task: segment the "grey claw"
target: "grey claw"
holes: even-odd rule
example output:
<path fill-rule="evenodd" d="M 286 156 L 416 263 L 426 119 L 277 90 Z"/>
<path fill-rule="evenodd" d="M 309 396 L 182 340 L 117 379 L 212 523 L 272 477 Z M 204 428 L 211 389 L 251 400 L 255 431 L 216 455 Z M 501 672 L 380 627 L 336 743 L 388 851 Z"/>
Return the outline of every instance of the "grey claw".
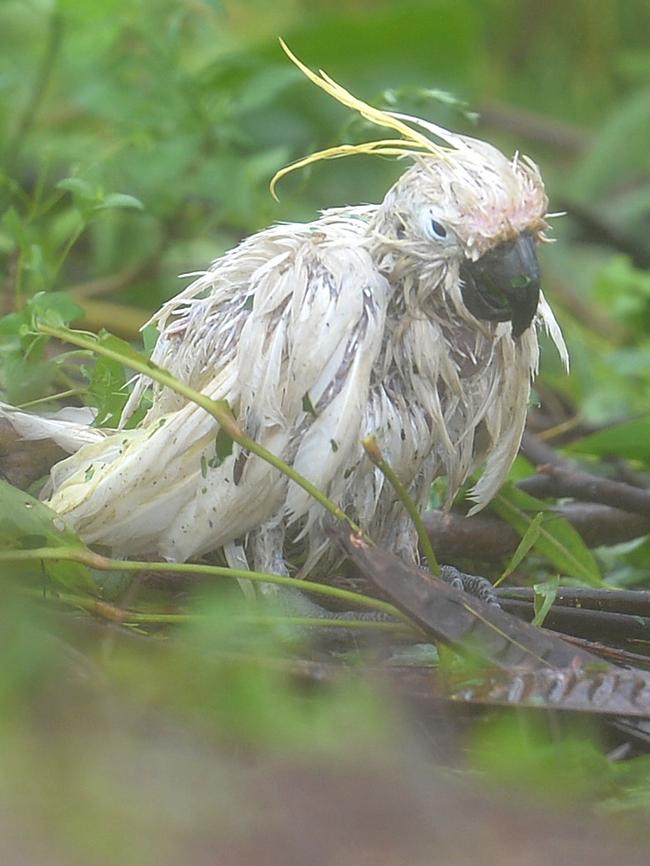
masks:
<path fill-rule="evenodd" d="M 462 590 L 485 602 L 490 605 L 500 608 L 500 604 L 493 586 L 485 577 L 465 574 L 453 566 L 447 565 L 441 566 L 441 575 L 442 579 L 456 589 Z"/>

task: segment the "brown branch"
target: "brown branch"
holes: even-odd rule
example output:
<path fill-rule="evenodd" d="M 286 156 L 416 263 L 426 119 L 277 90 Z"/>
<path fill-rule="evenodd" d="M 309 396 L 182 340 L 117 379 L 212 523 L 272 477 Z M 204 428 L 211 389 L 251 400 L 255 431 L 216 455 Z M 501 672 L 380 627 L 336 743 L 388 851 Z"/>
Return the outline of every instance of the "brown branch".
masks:
<path fill-rule="evenodd" d="M 468 518 L 458 513 L 435 510 L 427 513 L 424 519 L 433 547 L 439 559 L 445 563 L 469 558 L 498 562 L 511 555 L 521 540 L 519 534 L 508 524 L 493 515 L 479 515 Z M 553 512 L 566 519 L 580 534 L 588 547 L 616 544 L 641 537 L 650 533 L 650 518 L 598 504 L 572 504 L 554 508 Z"/>
<path fill-rule="evenodd" d="M 347 530 L 338 529 L 335 533 L 336 540 L 356 567 L 400 610 L 428 636 L 463 652 L 469 649 L 496 667 L 507 670 L 523 666 L 529 671 L 552 667 L 569 668 L 594 662 L 597 657 L 567 644 L 555 635 L 524 623 L 495 606 L 454 588 L 440 579 L 413 565 L 409 565 L 389 552 L 375 546 Z"/>
<path fill-rule="evenodd" d="M 544 622 L 545 627 L 561 633 L 567 632 L 573 635 L 591 640 L 619 642 L 631 641 L 648 643 L 650 632 L 650 618 L 646 617 L 599 610 L 574 608 L 553 605 Z M 534 613 L 532 604 L 524 601 L 514 600 L 502 600 L 502 606 L 504 610 L 527 621 L 531 621 Z"/>
<path fill-rule="evenodd" d="M 566 468 L 560 465 L 545 464 L 538 467 L 538 474 L 519 482 L 519 488 L 534 496 L 542 498 L 549 497 L 556 498 L 571 497 L 578 500 L 606 505 L 631 513 L 650 517 L 650 491 L 633 486 L 624 482 L 603 478 L 584 472 Z"/>
<path fill-rule="evenodd" d="M 646 489 L 650 488 L 650 476 L 646 473 L 635 471 L 628 466 L 622 458 L 605 458 L 606 462 L 614 468 L 616 476 L 616 480 L 620 481 L 637 488 Z"/>
<path fill-rule="evenodd" d="M 521 440 L 520 450 L 524 457 L 535 466 L 543 464 L 562 466 L 571 466 L 570 461 L 560 455 L 557 451 L 538 436 L 526 429 Z"/>
<path fill-rule="evenodd" d="M 558 587 L 554 600 L 554 606 L 571 607 L 602 611 L 606 611 L 633 616 L 650 617 L 650 591 L 638 590 L 625 590 L 599 589 L 591 587 Z M 531 587 L 504 587 L 496 590 L 500 600 L 508 599 L 532 604 L 536 593 Z"/>
<path fill-rule="evenodd" d="M 513 134 L 520 138 L 524 137 L 556 148 L 571 156 L 576 156 L 591 142 L 591 135 L 580 127 L 535 113 L 518 109 L 496 102 L 487 102 L 479 106 L 481 124 Z"/>
<path fill-rule="evenodd" d="M 21 439 L 9 421 L 3 418 L 0 422 L 0 477 L 19 488 L 25 490 L 38 479 L 47 474 L 53 465 L 67 456 L 66 452 L 52 441 L 47 439 L 31 441 Z"/>

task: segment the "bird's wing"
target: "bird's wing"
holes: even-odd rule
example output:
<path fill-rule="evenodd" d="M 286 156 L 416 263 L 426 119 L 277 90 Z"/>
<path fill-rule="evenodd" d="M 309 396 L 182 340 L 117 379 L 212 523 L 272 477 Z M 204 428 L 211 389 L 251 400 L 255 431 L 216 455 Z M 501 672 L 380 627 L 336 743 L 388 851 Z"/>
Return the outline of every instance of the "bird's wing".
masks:
<path fill-rule="evenodd" d="M 338 240 L 335 232 L 305 232 L 297 238 L 287 227 L 274 244 L 261 234 L 265 257 L 258 252 L 252 272 L 232 254 L 203 278 L 195 297 L 184 296 L 161 321 L 164 328 L 153 358 L 211 397 L 228 401 L 244 429 L 271 451 L 283 457 L 325 490 L 359 445 L 371 371 L 381 343 L 388 286 L 353 233 Z M 102 445 L 89 446 L 57 467 L 52 505 L 67 516 L 87 540 L 104 543 L 125 553 L 148 550 L 178 561 L 224 545 L 285 511 L 296 520 L 312 510 L 314 501 L 272 467 L 237 447 L 222 461 L 215 452 L 216 422 L 197 406 L 164 391 L 155 392 L 153 409 L 140 427 L 108 437 Z"/>
<path fill-rule="evenodd" d="M 380 348 L 389 286 L 374 266 L 367 252 L 349 236 L 340 239 L 316 233 L 300 244 L 283 267 L 264 266 L 253 276 L 253 305 L 240 334 L 235 364 L 239 400 L 235 409 L 242 427 L 255 439 L 294 466 L 325 492 L 358 452 L 372 368 Z M 231 458 L 206 475 L 170 530 L 165 541 L 165 554 L 179 559 L 223 544 L 283 512 L 289 522 L 307 516 L 309 524 L 319 508 L 304 491 L 267 464 L 235 447 Z"/>
<path fill-rule="evenodd" d="M 155 327 L 160 332 L 150 360 L 200 392 L 208 387 L 217 373 L 235 362 L 242 327 L 252 307 L 254 288 L 258 273 L 267 268 L 283 269 L 293 254 L 295 241 L 273 228 L 247 239 L 213 263 L 208 271 L 187 275 L 197 277 L 194 281 L 160 308 L 147 324 Z M 146 421 L 152 421 L 183 406 L 186 399 L 169 389 L 153 384 L 154 402 Z M 125 424 L 139 404 L 145 391 L 152 383 L 147 376 L 138 376 L 123 412 L 121 426 Z"/>

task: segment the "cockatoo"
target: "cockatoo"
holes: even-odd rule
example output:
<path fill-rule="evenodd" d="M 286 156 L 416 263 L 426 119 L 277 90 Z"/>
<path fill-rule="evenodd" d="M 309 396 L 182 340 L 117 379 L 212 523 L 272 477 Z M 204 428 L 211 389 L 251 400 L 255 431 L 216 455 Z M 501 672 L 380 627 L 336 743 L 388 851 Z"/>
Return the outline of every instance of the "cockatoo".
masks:
<path fill-rule="evenodd" d="M 311 81 L 370 122 L 391 129 L 394 136 L 360 145 L 343 145 L 313 154 L 278 174 L 317 160 L 366 153 L 400 157 L 412 162 L 379 204 L 329 209 L 311 223 L 275 225 L 248 238 L 217 260 L 151 318 L 160 334 L 151 359 L 214 400 L 227 400 L 243 430 L 315 483 L 374 538 L 412 562 L 417 560 L 416 536 L 393 490 L 363 452 L 362 440 L 371 434 L 420 509 L 425 509 L 433 479 L 446 475 L 449 503 L 472 472 L 485 467 L 473 489 L 474 511 L 481 510 L 501 486 L 521 443 L 532 379 L 538 370 L 538 327 L 546 328 L 566 365 L 567 353 L 559 327 L 542 293 L 536 246 L 545 239 L 547 198 L 539 171 L 531 160 L 519 156 L 509 159 L 488 143 L 453 133 L 418 118 L 378 110 L 362 102 L 324 74 L 309 69 L 284 48 Z M 49 435 L 74 454 L 53 467 L 47 490 L 48 501 L 88 543 L 106 546 L 119 556 L 148 554 L 180 562 L 222 548 L 230 564 L 284 574 L 298 561 L 300 577 L 331 567 L 337 558 L 326 535 L 326 511 L 303 490 L 270 465 L 237 446 L 222 460 L 215 449 L 218 423 L 202 409 L 169 389 L 153 386 L 153 406 L 135 429 L 100 430 L 50 418 L 42 432 L 34 416 L 6 409 L 5 415 L 24 436 Z M 138 379 L 125 409 L 125 421 L 151 383 Z"/>

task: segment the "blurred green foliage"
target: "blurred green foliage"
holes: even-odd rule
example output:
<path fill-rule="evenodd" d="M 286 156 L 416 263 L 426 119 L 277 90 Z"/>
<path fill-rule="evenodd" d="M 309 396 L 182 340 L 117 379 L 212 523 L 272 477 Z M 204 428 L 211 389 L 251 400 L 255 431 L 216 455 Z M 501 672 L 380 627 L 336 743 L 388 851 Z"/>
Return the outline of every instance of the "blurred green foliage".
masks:
<path fill-rule="evenodd" d="M 509 152 L 520 148 L 542 165 L 553 209 L 569 212 L 551 223 L 559 242 L 542 249 L 546 291 L 564 328 L 572 357 L 572 376 L 565 377 L 552 350 L 544 353 L 539 394 L 552 391 L 571 413 L 592 422 L 620 420 L 623 426 L 588 437 L 574 447 L 589 460 L 615 454 L 650 467 L 649 421 L 627 419 L 650 410 L 650 11 L 647 0 L 576 0 L 572 3 L 496 0 L 227 0 L 3 0 L 0 7 L 0 375 L 3 398 L 20 405 L 62 394 L 98 408 L 104 423 L 114 423 L 123 403 L 124 370 L 74 353 L 54 356 L 44 338 L 34 338 L 30 320 L 44 312 L 133 339 L 146 316 L 180 288 L 176 274 L 201 269 L 244 236 L 277 220 L 310 219 L 320 208 L 378 200 L 401 169 L 390 161 L 354 159 L 322 164 L 283 183 L 278 204 L 268 194 L 268 179 L 285 162 L 359 132 L 344 110 L 308 84 L 282 54 L 276 38 L 281 35 L 298 55 L 370 101 L 394 99 L 442 124 L 489 139 Z M 358 746 L 358 731 L 377 741 L 377 698 L 344 685 L 322 700 L 296 692 L 291 679 L 225 654 L 230 645 L 220 600 L 199 605 L 200 619 L 179 638 L 176 656 L 107 651 L 97 677 L 132 695 L 144 717 L 153 705 L 198 728 L 248 743 L 334 747 L 339 740 Z M 57 827 L 57 844 L 74 837 L 81 862 L 125 862 L 123 846 L 101 829 L 105 812 L 118 821 L 126 820 L 117 799 L 101 789 L 105 775 L 95 741 L 73 723 L 87 771 L 74 774 L 65 759 L 76 760 L 75 739 L 61 733 L 59 751 L 48 751 L 43 731 L 20 725 L 50 675 L 51 640 L 32 609 L 20 606 L 1 629 L 4 664 L 0 690 L 6 797 L 14 779 L 30 778 L 38 819 Z M 540 737 L 538 751 L 500 730 L 480 743 L 478 764 L 503 777 L 507 765 L 539 787 L 553 784 L 581 796 L 603 766 L 591 747 L 568 742 L 563 752 Z M 534 521 L 538 509 L 506 489 L 499 508 L 518 508 L 522 534 L 531 526 L 557 568 L 567 555 L 581 557 L 584 578 L 600 581 L 599 565 L 558 522 Z M 72 792 L 78 819 L 75 830 L 57 811 L 51 787 L 36 784 L 48 773 L 59 774 Z M 621 574 L 647 580 L 650 551 L 647 543 L 626 551 Z M 638 803 L 647 808 L 646 776 L 628 783 Z M 277 647 L 272 639 L 249 649 L 251 656 L 270 657 Z M 599 791 L 618 808 L 612 773 Z M 156 849 L 144 846 L 134 863 L 156 862 Z M 139 766 L 126 740 L 115 734 L 115 745 Z M 479 114 L 478 128 L 456 99 Z M 90 856 L 98 839 L 102 856 Z"/>

